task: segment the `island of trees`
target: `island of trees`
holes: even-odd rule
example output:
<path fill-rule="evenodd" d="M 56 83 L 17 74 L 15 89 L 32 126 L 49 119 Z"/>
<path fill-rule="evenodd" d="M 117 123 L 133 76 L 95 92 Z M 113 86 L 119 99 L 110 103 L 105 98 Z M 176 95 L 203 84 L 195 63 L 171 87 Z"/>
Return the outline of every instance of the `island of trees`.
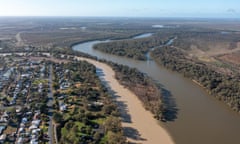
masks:
<path fill-rule="evenodd" d="M 146 60 L 146 54 L 149 50 L 149 49 L 154 47 L 159 46 L 165 43 L 167 39 L 161 39 L 156 35 L 151 37 L 138 39 L 120 40 L 111 42 L 103 43 L 98 44 L 94 46 L 94 49 L 96 49 L 106 53 L 122 56 L 139 60 Z"/>
<path fill-rule="evenodd" d="M 156 119 L 164 121 L 166 120 L 167 110 L 165 105 L 162 100 L 161 89 L 157 84 L 157 83 L 153 81 L 150 77 L 136 69 L 137 68 L 131 68 L 125 65 L 122 65 L 110 62 L 107 62 L 113 69 L 116 72 L 115 75 L 116 78 L 120 83 L 131 91 L 139 98 L 146 110 L 148 110 L 153 114 Z"/>

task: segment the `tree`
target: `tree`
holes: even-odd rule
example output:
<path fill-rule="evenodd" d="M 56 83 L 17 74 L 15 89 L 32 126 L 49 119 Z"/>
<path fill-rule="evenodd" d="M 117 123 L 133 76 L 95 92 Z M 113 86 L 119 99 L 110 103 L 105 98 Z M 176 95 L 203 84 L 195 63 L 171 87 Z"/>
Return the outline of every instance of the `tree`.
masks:
<path fill-rule="evenodd" d="M 60 113 L 56 112 L 53 114 L 53 120 L 57 123 L 62 123 L 63 121 L 63 117 Z"/>
<path fill-rule="evenodd" d="M 53 82 L 53 88 L 56 90 L 60 88 L 59 84 L 57 82 Z"/>
<path fill-rule="evenodd" d="M 99 142 L 101 138 L 101 133 L 97 132 L 96 132 L 93 137 L 93 139 L 94 139 L 96 143 L 100 143 Z"/>
<path fill-rule="evenodd" d="M 111 144 L 117 144 L 115 143 L 120 144 L 125 144 L 126 143 L 126 139 L 123 135 L 122 133 L 115 133 L 110 131 L 109 133 L 108 131 L 108 143 Z"/>
<path fill-rule="evenodd" d="M 110 115 L 115 109 L 116 111 L 116 106 L 113 104 L 106 104 L 103 108 L 104 115 L 105 114 Z"/>
<path fill-rule="evenodd" d="M 105 125 L 105 131 L 111 131 L 117 133 L 115 132 L 120 132 L 122 130 L 121 127 L 121 123 L 120 119 L 116 117 L 110 116 L 110 118 L 109 116 L 105 122 L 104 127 Z"/>

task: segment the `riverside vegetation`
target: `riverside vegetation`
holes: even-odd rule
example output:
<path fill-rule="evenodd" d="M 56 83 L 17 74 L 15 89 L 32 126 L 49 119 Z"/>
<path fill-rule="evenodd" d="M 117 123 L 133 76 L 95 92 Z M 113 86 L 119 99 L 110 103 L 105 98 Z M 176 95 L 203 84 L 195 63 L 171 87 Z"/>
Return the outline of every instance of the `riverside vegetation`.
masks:
<path fill-rule="evenodd" d="M 156 119 L 164 121 L 166 120 L 167 110 L 165 105 L 162 101 L 161 89 L 158 86 L 151 78 L 146 75 L 135 68 L 131 68 L 127 66 L 114 63 L 110 62 L 107 62 L 113 69 L 116 72 L 115 75 L 116 78 L 120 83 L 131 91 L 139 98 L 146 110 L 148 110 L 153 114 Z"/>
<path fill-rule="evenodd" d="M 149 77 L 135 68 L 131 68 L 125 65 L 122 65 L 107 61 L 103 60 L 99 60 L 101 61 L 108 64 L 112 67 L 115 72 L 115 76 L 118 81 L 127 88 L 135 94 L 140 100 L 146 109 L 150 111 L 154 116 L 156 119 L 165 121 L 167 113 L 168 113 L 167 108 L 163 102 L 162 101 L 161 88 Z M 94 59 L 97 59 L 94 57 L 89 56 L 86 54 L 84 54 L 80 52 L 75 52 L 74 55 L 86 57 Z M 58 50 L 54 52 L 56 53 L 55 57 L 61 57 L 59 52 L 57 52 Z M 73 55 L 72 51 L 68 51 L 68 54 Z"/>
<path fill-rule="evenodd" d="M 86 62 L 81 61 L 79 62 L 72 62 L 61 64 L 54 63 L 54 82 L 53 86 L 55 90 L 54 96 L 55 101 L 54 106 L 55 111 L 53 115 L 53 119 L 57 124 L 57 135 L 60 143 L 78 144 L 89 143 L 106 143 L 110 144 L 119 143 L 125 143 L 125 136 L 124 138 L 121 125 L 121 121 L 119 118 L 119 114 L 116 106 L 111 99 L 106 88 L 103 85 L 96 74 L 96 67 Z"/>
<path fill-rule="evenodd" d="M 108 53 L 120 56 L 123 56 L 140 60 L 146 60 L 146 54 L 149 50 L 151 48 L 155 47 L 155 50 L 150 53 L 156 61 L 167 68 L 181 73 L 206 89 L 209 93 L 225 103 L 229 106 L 235 111 L 240 111 L 240 76 L 238 72 L 238 68 L 233 65 L 223 61 L 219 61 L 218 57 L 222 55 L 217 53 L 215 55 L 207 57 L 209 59 L 214 59 L 218 61 L 215 63 L 210 63 L 204 59 L 202 62 L 202 57 L 198 57 L 196 53 L 191 57 L 192 46 L 196 46 L 197 49 L 202 52 L 207 54 L 214 50 L 218 48 L 222 51 L 226 45 L 225 52 L 239 49 L 237 45 L 239 34 L 235 32 L 229 32 L 223 35 L 221 31 L 205 29 L 183 28 L 179 28 L 177 29 L 162 29 L 161 32 L 157 32 L 154 36 L 148 38 L 125 40 L 116 41 L 107 43 L 101 43 L 94 46 L 95 49 Z M 172 44 L 174 46 L 164 46 L 168 40 L 173 37 L 178 37 Z M 230 72 L 231 74 L 225 69 L 230 67 L 233 72 Z M 223 63 L 219 66 L 220 65 L 216 63 Z M 217 48 L 213 47 L 214 44 Z M 224 44 L 224 46 L 219 46 Z"/>
<path fill-rule="evenodd" d="M 233 110 L 238 111 L 240 110 L 240 77 L 238 74 L 230 76 L 223 73 L 220 73 L 215 70 L 211 67 L 206 64 L 196 60 L 193 61 L 193 60 L 186 58 L 185 54 L 180 50 L 176 48 L 172 47 L 163 47 L 156 49 L 152 54 L 153 58 L 159 63 L 168 68 L 174 71 L 176 71 L 183 74 L 184 76 L 192 79 L 207 90 L 210 94 L 215 96 L 218 99 L 222 101 L 232 108 Z"/>
<path fill-rule="evenodd" d="M 149 49 L 154 47 L 159 46 L 165 43 L 167 39 L 161 39 L 157 36 L 159 35 L 154 35 L 154 36 L 146 38 L 137 39 L 121 40 L 111 42 L 103 43 L 98 44 L 94 46 L 94 49 L 96 49 L 106 53 L 122 56 L 139 60 L 146 60 L 146 54 L 149 50 Z"/>

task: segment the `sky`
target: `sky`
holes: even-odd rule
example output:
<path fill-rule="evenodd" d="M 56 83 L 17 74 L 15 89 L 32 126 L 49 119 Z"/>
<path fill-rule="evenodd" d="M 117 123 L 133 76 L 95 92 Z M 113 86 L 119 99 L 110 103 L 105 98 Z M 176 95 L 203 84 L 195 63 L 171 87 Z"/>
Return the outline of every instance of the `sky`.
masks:
<path fill-rule="evenodd" d="M 184 17 L 217 18 L 240 18 L 240 0 L 0 0 L 0 16 L 80 16 L 103 17 Z"/>

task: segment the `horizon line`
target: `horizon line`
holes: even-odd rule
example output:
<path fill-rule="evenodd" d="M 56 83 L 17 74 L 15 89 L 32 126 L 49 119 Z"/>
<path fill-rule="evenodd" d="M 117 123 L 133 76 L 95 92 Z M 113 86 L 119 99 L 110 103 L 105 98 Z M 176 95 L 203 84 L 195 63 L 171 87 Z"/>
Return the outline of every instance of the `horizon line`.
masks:
<path fill-rule="evenodd" d="M 158 16 L 160 17 L 152 16 L 147 17 L 145 16 L 146 17 L 142 16 L 144 17 L 138 16 L 69 16 L 71 15 L 67 16 L 53 16 L 55 15 L 43 16 L 39 15 L 33 16 L 29 15 L 23 16 L 16 16 L 18 15 L 14 16 L 15 15 L 7 16 L 8 15 L 4 16 L 3 15 L 1 16 L 0 17 L 1 18 L 5 18 L 10 17 L 8 18 L 14 17 L 14 18 L 18 17 L 20 18 L 27 17 L 25 18 L 36 17 L 42 18 L 44 17 L 49 18 L 53 17 L 58 18 L 135 18 L 140 19 L 142 18 L 149 19 L 147 18 L 152 19 L 167 19 L 165 18 L 170 19 L 240 19 L 240 17 L 201 17 L 185 16 L 181 17 L 177 16 Z"/>

